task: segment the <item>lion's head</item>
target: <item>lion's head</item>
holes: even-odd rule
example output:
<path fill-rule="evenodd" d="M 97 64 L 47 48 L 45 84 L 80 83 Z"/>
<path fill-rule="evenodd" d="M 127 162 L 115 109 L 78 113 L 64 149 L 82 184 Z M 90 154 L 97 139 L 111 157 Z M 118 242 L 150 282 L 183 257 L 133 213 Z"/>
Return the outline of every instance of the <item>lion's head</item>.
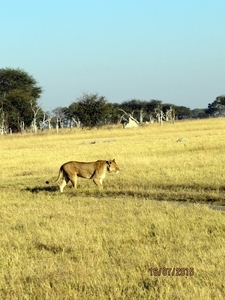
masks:
<path fill-rule="evenodd" d="M 115 159 L 107 161 L 106 162 L 108 166 L 107 167 L 107 171 L 112 172 L 118 173 L 120 171 L 118 166 L 117 165 L 116 161 L 115 160 Z"/>

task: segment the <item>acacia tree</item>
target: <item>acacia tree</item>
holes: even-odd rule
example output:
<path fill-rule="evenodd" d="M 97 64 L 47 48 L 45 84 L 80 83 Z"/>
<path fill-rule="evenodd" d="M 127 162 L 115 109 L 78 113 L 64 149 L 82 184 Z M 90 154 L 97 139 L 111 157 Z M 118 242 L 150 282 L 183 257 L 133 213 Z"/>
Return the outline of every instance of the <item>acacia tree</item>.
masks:
<path fill-rule="evenodd" d="M 36 80 L 30 75 L 26 72 L 20 69 L 2 68 L 4 69 L 0 69 L 0 98 L 2 111 L 4 112 L 4 128 L 10 128 L 14 131 L 19 131 L 23 123 L 25 127 L 31 125 L 33 118 L 33 111 L 36 111 L 38 107 L 37 101 L 40 97 L 42 93 L 42 88 L 38 86 Z M 32 102 L 32 107 L 31 104 L 31 100 Z"/>

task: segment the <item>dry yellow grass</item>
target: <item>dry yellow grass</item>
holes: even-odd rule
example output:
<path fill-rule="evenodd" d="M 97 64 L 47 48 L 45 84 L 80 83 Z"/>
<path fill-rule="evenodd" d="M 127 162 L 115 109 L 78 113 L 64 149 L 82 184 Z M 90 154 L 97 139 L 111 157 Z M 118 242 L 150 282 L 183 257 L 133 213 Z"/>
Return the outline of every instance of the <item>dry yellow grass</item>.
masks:
<path fill-rule="evenodd" d="M 224 299 L 225 257 L 225 227 L 224 212 L 212 210 L 206 205 L 213 204 L 224 205 L 224 172 L 225 156 L 223 152 L 225 144 L 225 119 L 196 120 L 160 126 L 156 124 L 142 128 L 126 130 L 111 128 L 88 130 L 65 129 L 58 133 L 50 132 L 22 135 L 0 136 L 1 163 L 0 168 L 1 217 L 0 222 L 1 241 L 0 256 L 0 298 L 5 299 L 202 299 Z M 62 195 L 57 185 L 46 186 L 44 181 L 56 178 L 60 165 L 69 160 L 90 161 L 115 158 L 121 170 L 118 175 L 108 173 L 104 183 L 104 189 L 101 193 L 91 181 L 78 178 L 78 188 L 75 192 L 68 185 Z M 150 272 L 150 268 L 165 268 L 194 268 L 194 276 L 156 276 Z M 180 137 L 186 137 L 182 142 L 176 142 Z M 179 205 L 179 203 L 189 203 L 189 205 Z"/>

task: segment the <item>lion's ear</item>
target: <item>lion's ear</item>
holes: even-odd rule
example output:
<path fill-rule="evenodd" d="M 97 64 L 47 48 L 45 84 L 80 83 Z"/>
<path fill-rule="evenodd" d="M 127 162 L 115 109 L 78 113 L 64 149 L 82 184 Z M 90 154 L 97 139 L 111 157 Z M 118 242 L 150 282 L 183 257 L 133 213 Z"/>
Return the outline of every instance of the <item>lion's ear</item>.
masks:
<path fill-rule="evenodd" d="M 112 162 L 115 162 L 115 159 L 113 159 Z"/>

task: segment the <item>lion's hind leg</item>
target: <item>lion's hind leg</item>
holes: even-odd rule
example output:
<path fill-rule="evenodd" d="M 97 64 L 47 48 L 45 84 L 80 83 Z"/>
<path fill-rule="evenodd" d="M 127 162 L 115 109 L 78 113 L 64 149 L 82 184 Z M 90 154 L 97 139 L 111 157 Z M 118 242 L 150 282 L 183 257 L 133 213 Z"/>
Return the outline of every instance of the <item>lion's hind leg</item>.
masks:
<path fill-rule="evenodd" d="M 70 180 L 66 173 L 63 172 L 63 176 L 62 183 L 60 185 L 60 192 L 63 193 L 63 190 L 64 188 Z"/>

